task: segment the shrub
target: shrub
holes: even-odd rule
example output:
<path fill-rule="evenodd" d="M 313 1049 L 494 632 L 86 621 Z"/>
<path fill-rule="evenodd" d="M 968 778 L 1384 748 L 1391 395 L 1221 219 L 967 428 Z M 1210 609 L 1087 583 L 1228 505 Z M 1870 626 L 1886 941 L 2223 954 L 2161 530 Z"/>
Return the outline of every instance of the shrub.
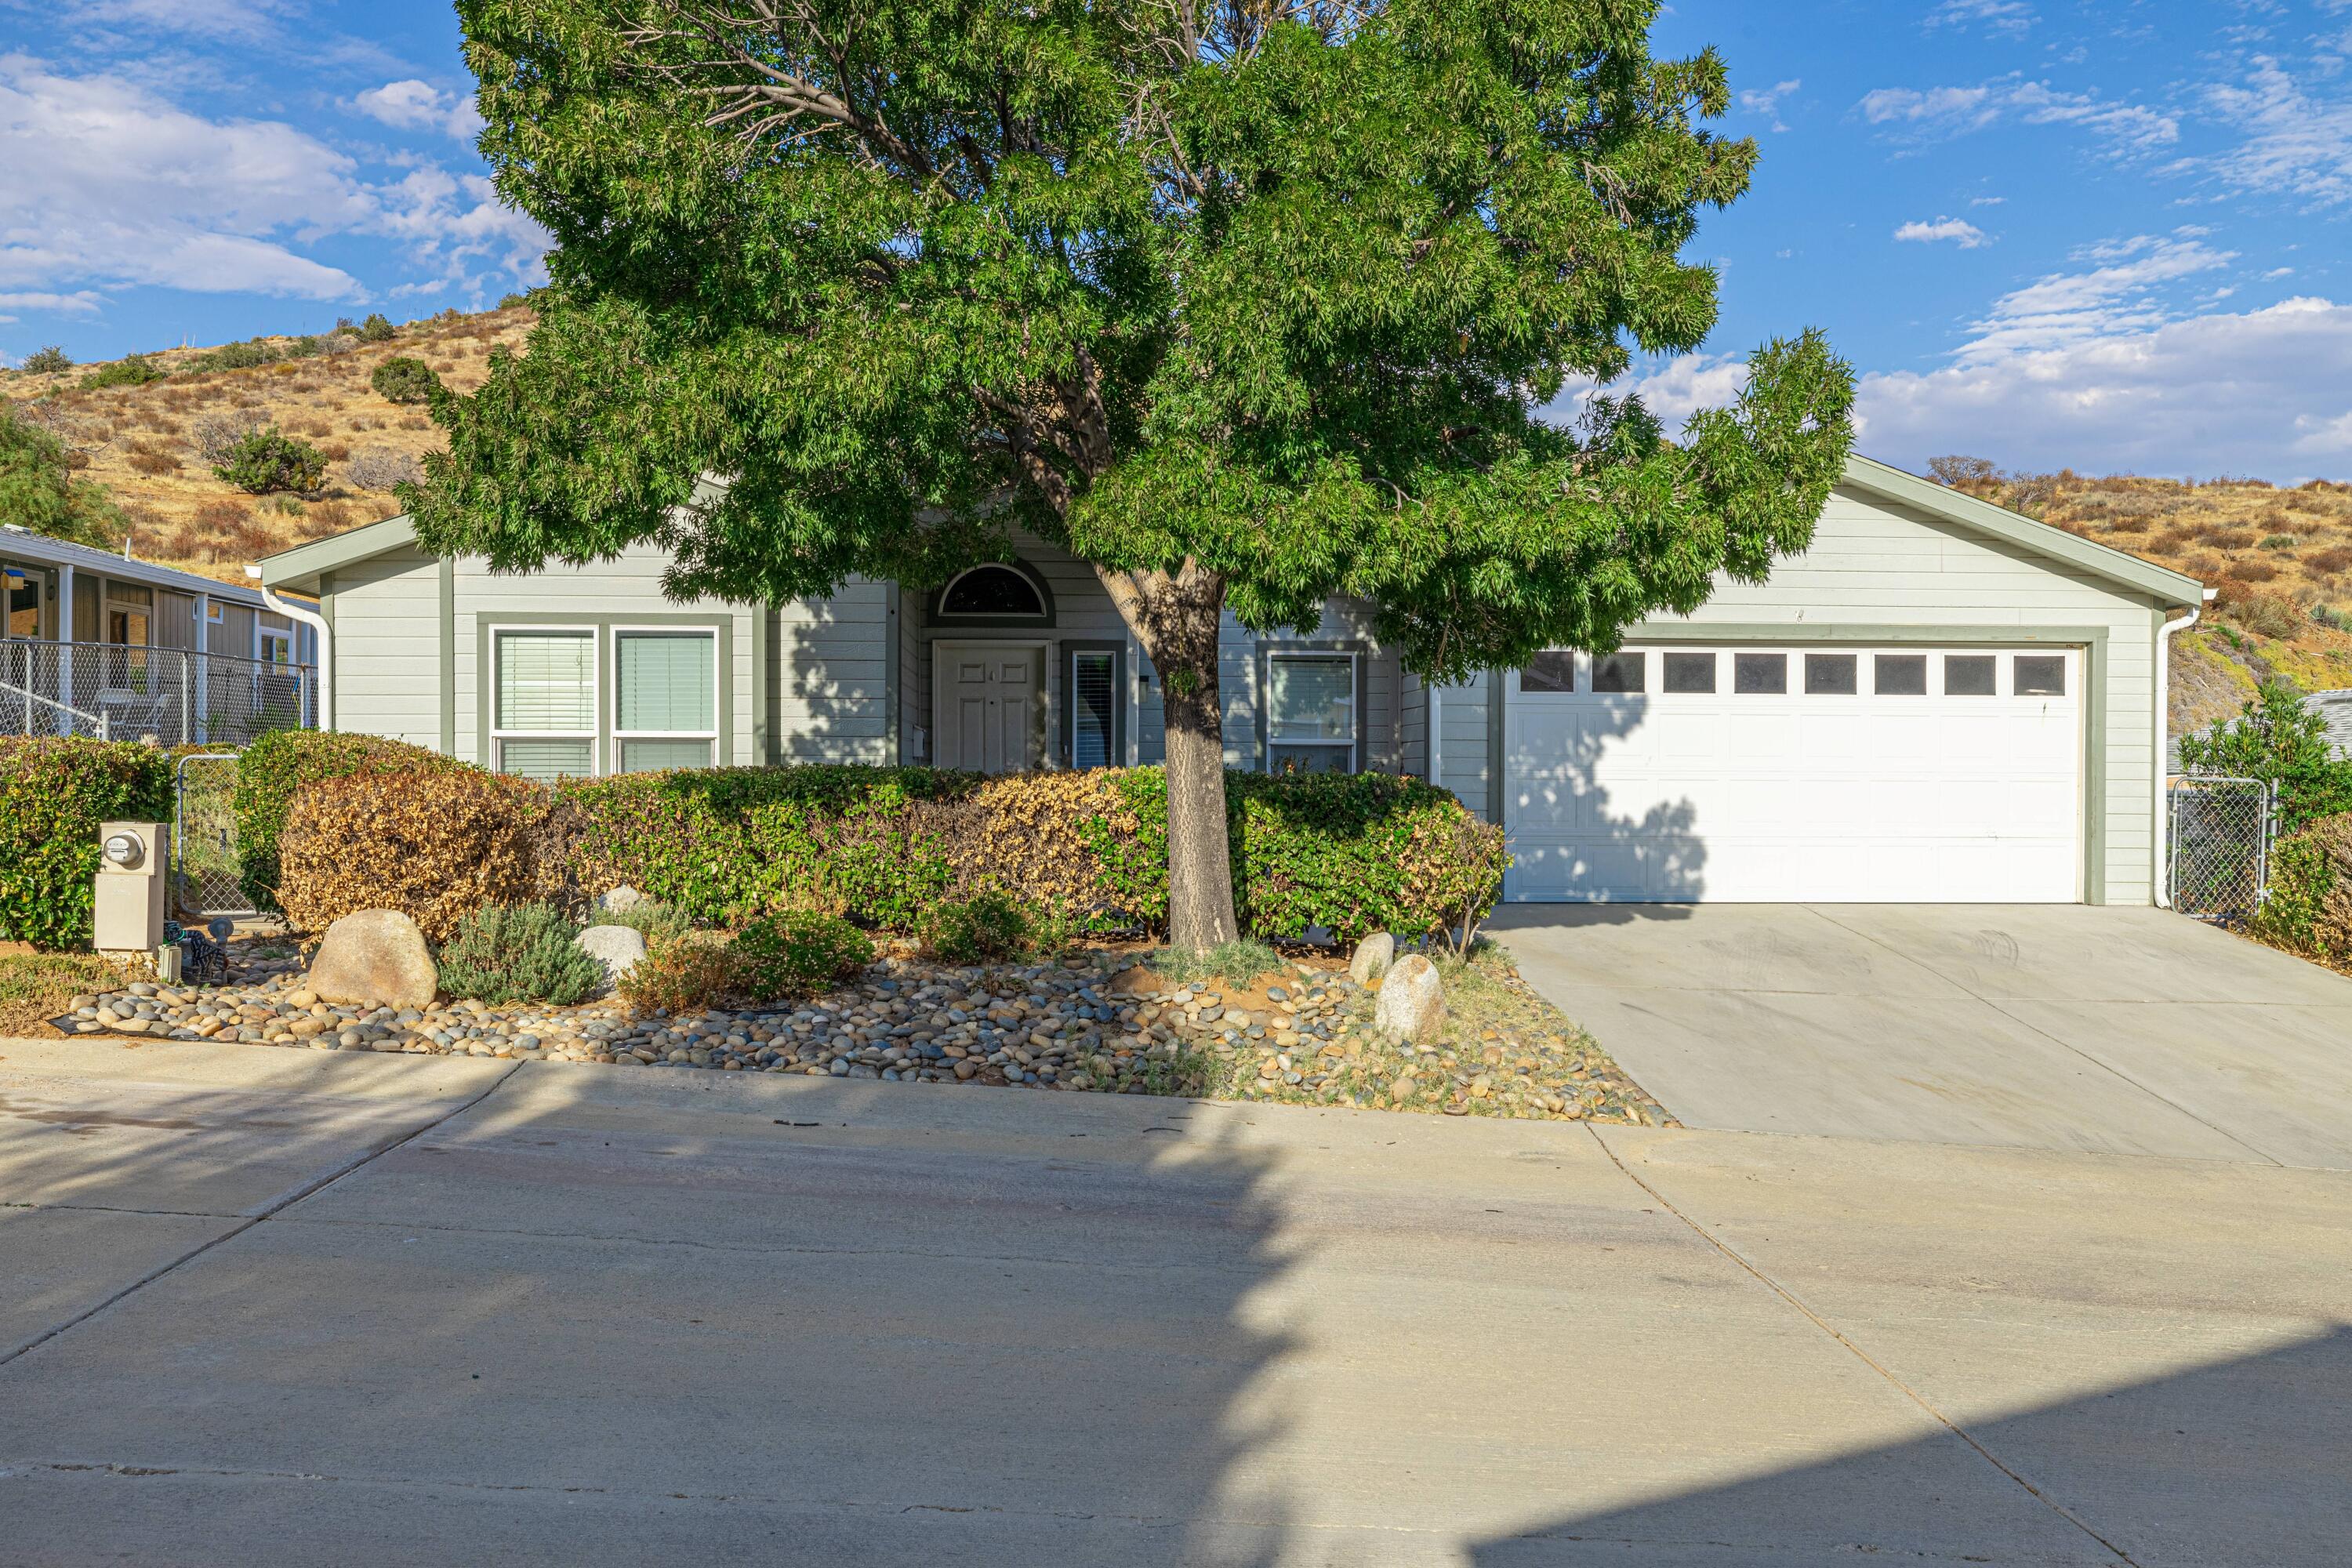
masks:
<path fill-rule="evenodd" d="M 25 359 L 20 368 L 26 372 L 36 374 L 58 374 L 72 368 L 74 363 L 65 353 L 60 345 L 45 345 Z"/>
<path fill-rule="evenodd" d="M 87 944 L 91 935 L 92 882 L 100 863 L 99 826 L 108 820 L 169 822 L 172 816 L 171 757 L 159 749 L 133 743 L 57 738 L 0 739 L 0 938 L 51 948 Z"/>
<path fill-rule="evenodd" d="M 923 921 L 922 937 L 927 949 L 935 957 L 948 963 L 966 965 L 1007 959 L 1021 952 L 1031 935 L 1031 923 L 1013 898 L 1000 892 L 982 892 L 967 901 L 946 901 L 935 907 Z"/>
<path fill-rule="evenodd" d="M 308 442 L 268 426 L 253 430 L 234 444 L 226 460 L 213 468 L 216 476 L 253 495 L 278 491 L 308 491 L 317 489 L 325 477 L 326 458 Z"/>
<path fill-rule="evenodd" d="M 672 907 L 654 900 L 645 899 L 626 909 L 615 910 L 595 910 L 587 923 L 594 925 L 622 926 L 635 930 L 646 937 L 648 947 L 680 937 L 693 929 L 691 921 Z"/>
<path fill-rule="evenodd" d="M 439 378 L 425 362 L 415 358 L 396 355 L 387 358 L 376 366 L 371 376 L 371 384 L 377 394 L 393 403 L 404 405 L 428 403 L 434 390 L 440 385 Z"/>
<path fill-rule="evenodd" d="M 232 801 L 242 866 L 239 885 L 258 910 L 276 910 L 280 874 L 279 847 L 291 805 L 301 793 L 327 781 L 353 776 L 406 775 L 461 770 L 467 766 L 428 749 L 371 735 L 283 729 L 260 734 L 241 753 Z"/>
<path fill-rule="evenodd" d="M 2263 940 L 2300 954 L 2339 965 L 2352 963 L 2352 813 L 2320 817 L 2274 844 L 2270 854 L 2267 897 L 2252 921 L 2252 931 Z"/>
<path fill-rule="evenodd" d="M 418 459 L 410 454 L 378 446 L 362 448 L 350 458 L 345 472 L 353 485 L 369 491 L 390 491 L 400 483 L 421 483 L 425 473 Z"/>
<path fill-rule="evenodd" d="M 618 983 L 616 989 L 624 999 L 642 1009 L 661 1009 L 675 1013 L 702 1009 L 717 1004 L 730 993 L 736 966 L 724 940 L 707 932 L 690 932 L 650 946 L 646 954 Z"/>
<path fill-rule="evenodd" d="M 377 342 L 390 341 L 397 335 L 397 329 L 382 313 L 371 313 L 356 328 L 356 337 L 362 342 Z"/>
<path fill-rule="evenodd" d="M 570 1006 L 594 995 L 605 984 L 603 964 L 573 943 L 579 929 L 551 903 L 488 906 L 462 916 L 437 957 L 442 988 L 449 996 L 498 1004 L 527 1000 Z"/>
<path fill-rule="evenodd" d="M 2240 718 L 2218 722 L 2203 731 L 2183 737 L 2177 745 L 2181 768 L 2188 773 L 2258 779 L 2278 786 L 2282 833 L 2294 833 L 2320 819 L 2352 810 L 2352 763 L 2338 754 L 2328 739 L 2324 716 L 2310 709 L 2302 692 L 2285 681 L 2270 681 L 2242 708 Z"/>
<path fill-rule="evenodd" d="M 2261 583 L 2272 581 L 2279 575 L 2278 568 L 2272 562 L 2248 557 L 2232 562 L 2228 568 L 2228 575 L 2238 582 Z"/>
<path fill-rule="evenodd" d="M 1167 912 L 1165 784 L 1159 768 L 978 777 L 928 769 L 820 765 L 621 775 L 560 784 L 573 838 L 572 873 L 583 888 L 629 883 L 700 922 L 731 923 L 785 910 L 823 910 L 872 927 L 909 931 L 939 902 L 996 890 L 1012 896 L 1034 919 L 1093 930 L 1165 926 Z M 1472 818 L 1449 794 L 1420 781 L 1382 774 L 1285 776 L 1234 773 L 1227 783 L 1237 898 L 1247 930 L 1263 936 L 1292 936 L 1320 925 L 1344 942 L 1383 928 L 1410 935 L 1476 924 L 1498 895 L 1506 858 L 1500 829 Z"/>
<path fill-rule="evenodd" d="M 2352 546 L 2334 545 L 2315 551 L 2302 558 L 2305 565 L 2312 571 L 2325 574 L 2335 574 L 2352 567 Z"/>
<path fill-rule="evenodd" d="M 186 371 L 201 374 L 253 368 L 279 363 L 285 356 L 282 352 L 259 337 L 246 342 L 229 344 L 192 357 L 182 368 Z"/>
<path fill-rule="evenodd" d="M 0 519 L 37 533 L 100 548 L 110 548 L 122 538 L 125 518 L 100 485 L 71 477 L 77 466 L 87 467 L 86 456 L 68 449 L 58 432 L 61 426 L 78 438 L 97 435 L 53 405 L 36 405 L 21 413 L 0 403 Z"/>
<path fill-rule="evenodd" d="M 110 387 L 143 385 L 164 378 L 165 373 L 144 355 L 133 354 L 122 360 L 99 367 L 82 377 L 79 386 L 84 389 L 99 389 Z"/>
<path fill-rule="evenodd" d="M 512 310 L 529 303 L 528 295 L 521 293 L 509 292 L 501 297 L 498 308 L 501 310 Z"/>
<path fill-rule="evenodd" d="M 278 904 L 291 927 L 317 932 L 345 914 L 366 909 L 394 909 L 412 916 L 429 941 L 447 941 L 466 916 L 488 905 L 527 902 L 540 896 L 540 857 L 552 797 L 544 787 L 520 778 L 464 767 L 446 772 L 357 775 L 310 785 L 293 799 L 279 844 Z"/>
<path fill-rule="evenodd" d="M 772 915 L 751 922 L 736 934 L 727 949 L 732 970 L 730 989 L 754 1004 L 815 995 L 856 976 L 875 960 L 875 947 L 863 932 L 836 916 L 813 911 Z"/>
<path fill-rule="evenodd" d="M 125 464 L 135 472 L 145 476 L 155 477 L 178 471 L 183 464 L 175 456 L 144 447 L 134 447 L 126 452 Z"/>

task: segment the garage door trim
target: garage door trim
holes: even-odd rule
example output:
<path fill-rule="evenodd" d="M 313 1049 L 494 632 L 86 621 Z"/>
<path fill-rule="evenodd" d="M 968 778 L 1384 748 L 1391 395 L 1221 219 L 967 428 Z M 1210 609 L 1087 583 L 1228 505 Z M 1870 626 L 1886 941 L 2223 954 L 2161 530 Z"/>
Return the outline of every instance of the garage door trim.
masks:
<path fill-rule="evenodd" d="M 1645 620 L 1623 628 L 1622 640 L 1629 644 L 1647 642 L 1733 644 L 1856 643 L 1996 644 L 2020 647 L 2044 646 L 2081 648 L 2084 655 L 2084 743 L 2083 877 L 2084 902 L 2105 904 L 2106 763 L 2110 627 L 2092 626 L 1995 626 L 1788 622 L 1714 624 L 1698 619 Z M 1488 733 L 1489 820 L 1505 826 L 1509 784 L 1507 774 L 1506 709 L 1512 683 L 1500 670 L 1489 679 Z"/>

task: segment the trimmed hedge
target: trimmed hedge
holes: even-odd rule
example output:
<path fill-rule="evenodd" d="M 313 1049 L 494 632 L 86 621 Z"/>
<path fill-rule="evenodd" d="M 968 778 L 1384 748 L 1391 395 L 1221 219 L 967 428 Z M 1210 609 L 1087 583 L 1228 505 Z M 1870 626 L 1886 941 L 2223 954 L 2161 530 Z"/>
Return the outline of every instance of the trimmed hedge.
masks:
<path fill-rule="evenodd" d="M 2275 843 L 2270 853 L 2267 898 L 2251 924 L 2260 939 L 2299 954 L 2339 966 L 2352 965 L 2352 812 L 2323 817 Z"/>
<path fill-rule="evenodd" d="M 265 731 L 241 752 L 232 800 L 240 858 L 242 889 L 257 910 L 278 910 L 279 845 L 292 801 L 306 787 L 327 780 L 363 774 L 400 776 L 474 770 L 433 750 L 370 735 L 301 730 Z"/>
<path fill-rule="evenodd" d="M 496 776 L 421 749 L 356 736 L 266 737 L 240 766 L 239 816 L 249 877 L 277 895 L 296 923 L 314 930 L 349 907 L 404 907 L 436 938 L 467 904 L 550 899 L 567 905 L 625 883 L 698 923 L 735 926 L 779 913 L 829 913 L 874 930 L 918 932 L 939 905 L 1005 893 L 1053 930 L 1165 929 L 1168 914 L 1165 777 L 1158 767 L 985 776 L 931 769 L 823 764 L 614 775 L 545 787 Z M 1474 818 L 1447 791 L 1398 775 L 1234 773 L 1226 780 L 1237 910 L 1246 931 L 1282 938 L 1321 926 L 1343 942 L 1382 929 L 1411 936 L 1482 920 L 1498 897 L 1507 859 L 1500 828 Z M 332 798 L 303 819 L 316 847 L 306 849 L 300 891 L 279 890 L 278 853 L 289 799 Z"/>
<path fill-rule="evenodd" d="M 346 914 L 367 909 L 393 909 L 410 914 L 430 942 L 448 942 L 467 920 L 489 907 L 536 902 L 543 891 L 546 830 L 554 802 L 547 790 L 530 781 L 469 768 L 400 774 L 365 773 L 312 783 L 293 799 L 278 849 L 281 869 L 278 900 L 288 922 L 299 931 L 319 932 Z"/>
<path fill-rule="evenodd" d="M 23 941 L 46 949 L 87 945 L 92 934 L 93 879 L 100 862 L 99 826 L 109 820 L 172 821 L 172 761 L 168 752 L 143 744 L 62 738 L 0 739 L 0 940 Z"/>

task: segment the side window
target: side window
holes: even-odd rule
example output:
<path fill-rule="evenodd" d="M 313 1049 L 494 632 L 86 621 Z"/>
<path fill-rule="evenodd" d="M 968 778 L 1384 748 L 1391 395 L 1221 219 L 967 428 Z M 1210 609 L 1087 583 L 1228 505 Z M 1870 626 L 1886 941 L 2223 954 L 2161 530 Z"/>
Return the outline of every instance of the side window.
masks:
<path fill-rule="evenodd" d="M 1356 659 L 1349 654 L 1272 653 L 1268 658 L 1266 705 L 1267 771 L 1355 772 L 1357 713 Z"/>
<path fill-rule="evenodd" d="M 593 774 L 596 734 L 595 638 L 592 630 L 499 630 L 493 633 L 494 683 L 493 737 L 499 769 L 541 780 Z"/>
<path fill-rule="evenodd" d="M 618 770 L 625 773 L 711 767 L 717 741 L 717 632 L 710 630 L 621 630 L 614 632 L 614 692 L 613 734 L 618 746 Z"/>

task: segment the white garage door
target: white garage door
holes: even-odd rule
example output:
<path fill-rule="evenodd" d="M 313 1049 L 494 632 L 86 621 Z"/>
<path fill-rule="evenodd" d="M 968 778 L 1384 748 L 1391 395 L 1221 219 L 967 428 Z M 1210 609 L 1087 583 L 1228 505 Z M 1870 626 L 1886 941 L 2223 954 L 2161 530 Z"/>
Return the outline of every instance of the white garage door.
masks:
<path fill-rule="evenodd" d="M 1506 824 L 1517 862 L 1506 888 L 1512 901 L 2077 901 L 2082 896 L 2084 657 L 2079 649 L 1685 646 L 1630 647 L 1617 656 L 1542 654 L 1526 669 L 1506 676 Z"/>

